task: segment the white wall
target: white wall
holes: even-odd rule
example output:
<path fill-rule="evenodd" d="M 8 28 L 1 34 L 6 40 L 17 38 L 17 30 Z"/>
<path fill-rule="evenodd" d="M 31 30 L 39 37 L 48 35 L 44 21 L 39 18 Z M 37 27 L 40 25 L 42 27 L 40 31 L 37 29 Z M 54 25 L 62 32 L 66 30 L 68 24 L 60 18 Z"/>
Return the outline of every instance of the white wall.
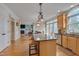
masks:
<path fill-rule="evenodd" d="M 9 17 L 10 16 L 17 20 L 18 18 L 8 7 L 3 4 L 0 4 L 0 52 L 8 46 L 10 45 L 10 39 L 9 26 L 8 27 L 9 23 L 8 25 Z M 15 36 L 17 40 L 20 36 L 19 32 L 17 27 L 15 29 L 16 31 Z M 1 35 L 4 34 L 6 35 Z"/>
<path fill-rule="evenodd" d="M 19 39 L 20 38 L 20 26 L 16 26 L 16 23 L 15 23 L 15 40 Z M 16 21 L 15 21 L 16 22 Z"/>

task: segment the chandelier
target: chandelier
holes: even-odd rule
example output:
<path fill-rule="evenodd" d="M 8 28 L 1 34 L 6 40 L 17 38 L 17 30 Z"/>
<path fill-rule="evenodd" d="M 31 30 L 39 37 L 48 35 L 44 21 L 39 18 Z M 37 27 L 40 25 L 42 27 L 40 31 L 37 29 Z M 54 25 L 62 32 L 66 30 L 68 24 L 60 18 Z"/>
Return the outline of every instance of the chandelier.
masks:
<path fill-rule="evenodd" d="M 40 9 L 37 22 L 37 26 L 40 26 L 40 23 L 44 21 L 43 18 L 42 6 L 42 3 L 39 3 Z"/>

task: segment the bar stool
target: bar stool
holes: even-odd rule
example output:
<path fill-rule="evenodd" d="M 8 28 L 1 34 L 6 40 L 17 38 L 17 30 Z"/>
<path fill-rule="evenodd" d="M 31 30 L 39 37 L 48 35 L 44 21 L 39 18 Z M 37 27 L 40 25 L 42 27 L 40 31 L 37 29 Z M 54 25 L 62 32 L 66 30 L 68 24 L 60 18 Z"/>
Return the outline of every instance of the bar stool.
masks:
<path fill-rule="evenodd" d="M 31 56 L 35 55 L 39 56 L 39 46 L 37 42 L 33 42 L 35 43 L 29 44 L 29 56 Z"/>

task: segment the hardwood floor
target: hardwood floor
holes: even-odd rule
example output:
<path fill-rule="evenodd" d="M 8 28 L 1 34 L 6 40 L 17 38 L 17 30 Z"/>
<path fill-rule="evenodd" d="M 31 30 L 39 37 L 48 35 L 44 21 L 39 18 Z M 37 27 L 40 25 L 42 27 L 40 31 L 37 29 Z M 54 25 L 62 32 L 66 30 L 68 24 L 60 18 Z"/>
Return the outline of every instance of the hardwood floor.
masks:
<path fill-rule="evenodd" d="M 64 48 L 64 47 L 59 46 L 61 45 L 57 45 L 57 49 L 56 54 L 58 56 L 76 56 L 76 53 L 75 55 L 72 51 L 68 51 L 70 50 Z"/>
<path fill-rule="evenodd" d="M 56 55 L 59 56 L 69 56 L 58 47 L 60 46 L 57 46 L 57 48 Z"/>
<path fill-rule="evenodd" d="M 5 51 L 0 52 L 0 56 L 29 56 L 29 43 L 31 43 L 31 41 L 30 39 L 29 41 L 30 37 L 24 37 L 20 39 L 15 42 L 12 43 L 9 47 L 4 50 Z M 56 56 L 75 56 L 75 54 L 62 47 L 58 45 L 57 44 Z M 38 56 L 36 55 L 35 55 L 33 56 Z"/>
<path fill-rule="evenodd" d="M 28 37 L 24 37 L 20 39 L 15 42 L 14 42 L 6 49 L 0 53 L 1 56 L 29 56 L 29 49 L 28 51 L 29 47 L 29 43 L 28 40 L 29 42 Z"/>

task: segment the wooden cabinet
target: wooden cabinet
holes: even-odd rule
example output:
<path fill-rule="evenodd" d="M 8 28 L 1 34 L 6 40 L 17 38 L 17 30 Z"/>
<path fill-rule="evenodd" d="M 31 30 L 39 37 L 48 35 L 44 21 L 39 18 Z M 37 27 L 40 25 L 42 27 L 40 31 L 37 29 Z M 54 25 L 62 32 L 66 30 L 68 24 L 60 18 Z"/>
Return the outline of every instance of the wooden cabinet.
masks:
<path fill-rule="evenodd" d="M 65 30 L 67 26 L 67 14 L 62 12 L 61 14 L 57 16 L 57 19 L 58 29 L 62 31 L 61 32 L 62 34 Z"/>
<path fill-rule="evenodd" d="M 62 46 L 71 50 L 73 51 L 71 52 L 77 53 L 75 54 L 79 55 L 79 38 L 78 38 L 74 36 L 68 36 L 68 37 L 63 35 L 62 38 Z"/>
<path fill-rule="evenodd" d="M 58 29 L 62 29 L 63 25 L 63 15 L 59 15 L 58 17 L 57 15 L 57 19 Z"/>
<path fill-rule="evenodd" d="M 71 37 L 68 37 L 68 49 L 72 49 L 71 45 L 72 47 L 72 41 Z"/>
<path fill-rule="evenodd" d="M 75 54 L 76 50 L 76 40 L 75 36 L 72 40 L 72 50 Z"/>
<path fill-rule="evenodd" d="M 79 55 L 79 38 L 77 38 L 77 42 L 76 49 L 76 54 Z"/>
<path fill-rule="evenodd" d="M 39 41 L 40 45 L 39 48 L 40 46 L 40 56 L 56 56 L 56 40 L 50 40 L 46 41 Z"/>
<path fill-rule="evenodd" d="M 71 49 L 75 54 L 76 50 L 76 46 L 77 40 L 75 37 L 68 37 L 68 48 Z"/>
<path fill-rule="evenodd" d="M 62 46 L 66 48 L 68 47 L 68 41 L 67 36 L 63 35 L 62 38 Z"/>

